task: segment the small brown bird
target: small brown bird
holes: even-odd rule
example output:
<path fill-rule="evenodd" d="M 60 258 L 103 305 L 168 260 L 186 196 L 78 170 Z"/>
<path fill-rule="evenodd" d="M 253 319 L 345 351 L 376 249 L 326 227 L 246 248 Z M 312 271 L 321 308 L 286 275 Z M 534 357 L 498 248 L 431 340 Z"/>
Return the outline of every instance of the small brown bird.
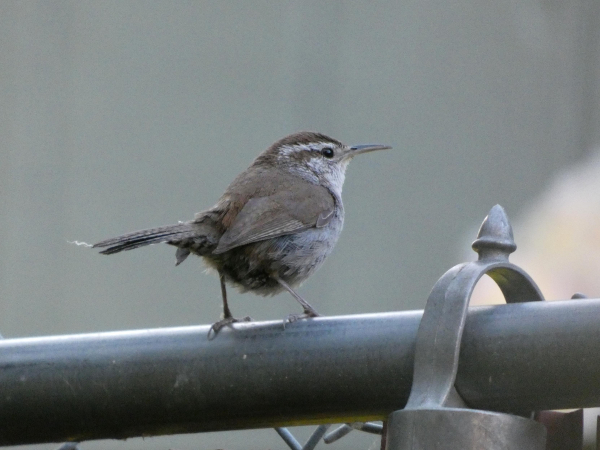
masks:
<path fill-rule="evenodd" d="M 341 193 L 349 160 L 358 154 L 392 148 L 384 145 L 362 145 L 348 146 L 323 134 L 312 132 L 298 132 L 276 142 L 256 158 L 249 168 L 236 177 L 213 207 L 197 214 L 191 221 L 130 233 L 96 243 L 93 247 L 107 248 L 100 253 L 111 254 L 161 242 L 176 246 L 176 265 L 180 264 L 192 253 L 202 257 L 209 267 L 216 269 L 220 277 L 224 316 L 210 328 L 216 333 L 225 325 L 239 321 L 232 316 L 227 302 L 226 283 L 230 283 L 244 292 L 248 291 L 261 295 L 273 295 L 286 290 L 303 306 L 303 314 L 291 315 L 288 320 L 318 316 L 316 310 L 293 290 L 318 269 L 332 250 L 342 230 L 344 215 Z"/>

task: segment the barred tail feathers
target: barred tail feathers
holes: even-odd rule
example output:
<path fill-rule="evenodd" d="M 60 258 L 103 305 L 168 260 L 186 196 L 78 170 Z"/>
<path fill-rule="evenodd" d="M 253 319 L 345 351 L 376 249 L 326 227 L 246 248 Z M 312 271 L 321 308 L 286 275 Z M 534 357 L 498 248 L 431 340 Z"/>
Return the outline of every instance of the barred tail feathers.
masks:
<path fill-rule="evenodd" d="M 186 222 L 173 225 L 137 231 L 116 237 L 104 240 L 93 245 L 93 248 L 107 248 L 101 251 L 102 254 L 112 254 L 152 244 L 164 242 L 177 241 L 194 237 L 196 233 L 191 222 Z"/>

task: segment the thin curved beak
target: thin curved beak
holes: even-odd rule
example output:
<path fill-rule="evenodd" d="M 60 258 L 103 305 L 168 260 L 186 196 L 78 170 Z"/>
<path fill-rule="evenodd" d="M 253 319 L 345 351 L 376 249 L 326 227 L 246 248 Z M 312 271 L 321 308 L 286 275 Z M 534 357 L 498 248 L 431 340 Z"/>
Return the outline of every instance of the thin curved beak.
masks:
<path fill-rule="evenodd" d="M 364 144 L 362 145 L 353 145 L 349 147 L 349 150 L 346 155 L 352 157 L 359 154 L 380 150 L 391 149 L 393 147 L 389 146 L 380 144 Z"/>

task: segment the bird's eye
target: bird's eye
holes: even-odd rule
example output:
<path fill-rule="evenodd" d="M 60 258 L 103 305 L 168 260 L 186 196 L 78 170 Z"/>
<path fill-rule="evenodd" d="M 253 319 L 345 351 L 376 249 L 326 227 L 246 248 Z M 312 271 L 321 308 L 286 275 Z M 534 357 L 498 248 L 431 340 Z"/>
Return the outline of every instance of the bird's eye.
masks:
<path fill-rule="evenodd" d="M 333 158 L 334 154 L 334 150 L 333 149 L 329 147 L 326 147 L 321 150 L 322 155 L 328 159 Z"/>

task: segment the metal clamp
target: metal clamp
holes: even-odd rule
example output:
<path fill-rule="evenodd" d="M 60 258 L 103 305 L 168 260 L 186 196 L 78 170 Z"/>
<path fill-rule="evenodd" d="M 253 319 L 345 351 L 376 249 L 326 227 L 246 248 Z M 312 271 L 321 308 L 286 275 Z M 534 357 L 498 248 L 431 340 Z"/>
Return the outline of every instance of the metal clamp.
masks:
<path fill-rule="evenodd" d="M 481 226 L 478 236 L 472 246 L 479 255 L 478 261 L 457 265 L 445 273 L 435 285 L 428 299 L 417 337 L 412 390 L 405 409 L 389 415 L 386 450 L 408 450 L 463 449 L 468 448 L 544 450 L 546 441 L 546 430 L 543 425 L 532 420 L 516 415 L 469 409 L 455 387 L 461 342 L 469 301 L 476 284 L 484 274 L 490 276 L 500 288 L 507 303 L 543 300 L 542 294 L 532 279 L 521 269 L 508 261 L 509 254 L 516 250 L 511 226 L 503 208 L 496 204 L 491 210 Z"/>

